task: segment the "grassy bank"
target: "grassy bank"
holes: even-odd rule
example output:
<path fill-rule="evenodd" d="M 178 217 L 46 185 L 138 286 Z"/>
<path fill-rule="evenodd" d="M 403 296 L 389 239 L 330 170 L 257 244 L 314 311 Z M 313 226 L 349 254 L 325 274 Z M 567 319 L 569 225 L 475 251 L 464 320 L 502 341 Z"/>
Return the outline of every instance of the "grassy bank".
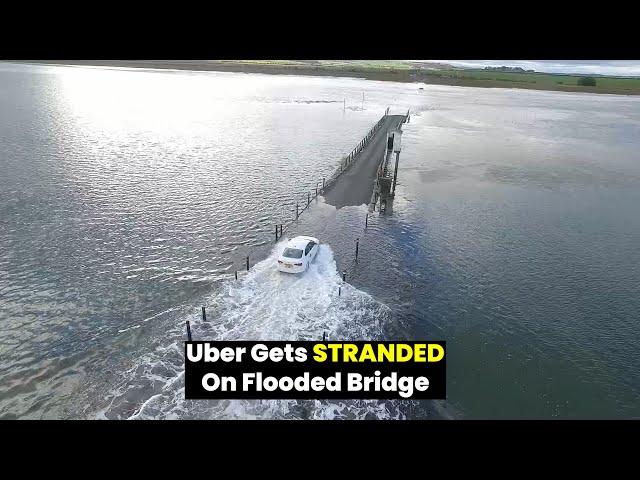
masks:
<path fill-rule="evenodd" d="M 513 88 L 527 88 L 543 90 L 565 91 L 636 95 L 640 94 L 640 78 L 594 76 L 597 86 L 582 86 L 577 83 L 582 76 L 557 74 L 518 72 L 505 72 L 481 70 L 467 69 L 463 70 L 443 70 L 429 73 L 427 77 L 439 77 L 470 85 Z"/>
<path fill-rule="evenodd" d="M 206 60 L 118 61 L 99 61 L 78 61 L 42 62 L 54 63 L 112 66 L 138 68 L 158 68 L 276 74 L 355 77 L 375 80 L 465 86 L 496 88 L 517 88 L 558 91 L 632 95 L 640 95 L 640 78 L 634 78 L 595 76 L 596 86 L 582 86 L 577 84 L 581 76 L 527 72 L 513 72 L 490 70 L 455 68 L 445 64 L 428 64 L 405 61 L 332 61 L 328 60 L 306 61 L 284 60 Z"/>

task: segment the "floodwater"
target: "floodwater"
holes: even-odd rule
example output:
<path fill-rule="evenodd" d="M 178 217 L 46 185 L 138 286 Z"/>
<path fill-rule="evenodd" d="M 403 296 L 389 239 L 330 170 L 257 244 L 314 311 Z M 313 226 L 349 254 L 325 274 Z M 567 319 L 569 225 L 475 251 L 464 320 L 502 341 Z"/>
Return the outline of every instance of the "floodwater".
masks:
<path fill-rule="evenodd" d="M 341 78 L 0 64 L 0 418 L 640 418 L 640 333 L 637 328 L 640 294 L 640 98 L 519 90 L 426 86 Z M 321 338 L 324 331 L 332 339 L 434 339 L 447 341 L 448 399 L 436 402 L 322 401 L 184 401 L 182 346 L 185 319 L 192 320 L 194 338 L 288 340 Z M 274 224 L 292 221 L 295 210 L 380 117 L 388 105 L 395 114 L 411 109 L 411 123 L 405 124 L 396 199 L 391 212 L 371 215 L 365 231 L 365 206 L 334 208 L 319 198 L 285 234 L 311 233 L 324 243 L 312 269 L 301 277 L 275 273 Z M 243 269 L 247 254 L 253 267 L 236 281 L 233 271 Z M 337 295 L 342 271 L 350 283 Z M 207 305 L 207 324 L 199 319 L 201 305 Z M 360 239 L 358 263 L 353 260 L 356 238 Z"/>

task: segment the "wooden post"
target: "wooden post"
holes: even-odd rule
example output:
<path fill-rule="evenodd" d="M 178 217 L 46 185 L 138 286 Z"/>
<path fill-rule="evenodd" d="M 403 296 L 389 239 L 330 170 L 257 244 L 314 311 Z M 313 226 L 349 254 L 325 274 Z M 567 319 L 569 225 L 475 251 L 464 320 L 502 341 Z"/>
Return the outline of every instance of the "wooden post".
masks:
<path fill-rule="evenodd" d="M 192 340 L 192 335 L 190 325 L 190 321 L 188 320 L 186 321 L 187 337 L 189 342 L 193 341 Z"/>
<path fill-rule="evenodd" d="M 392 192 L 392 196 L 396 195 L 395 194 L 396 185 L 397 181 L 397 174 L 398 170 L 399 156 L 400 152 L 396 152 L 396 159 L 395 163 L 394 174 Z"/>
<path fill-rule="evenodd" d="M 277 243 L 278 239 L 278 226 L 276 223 L 275 228 L 275 240 Z"/>
<path fill-rule="evenodd" d="M 298 219 L 299 215 L 299 205 L 297 202 L 296 207 L 296 220 Z"/>
<path fill-rule="evenodd" d="M 322 187 L 324 191 L 325 185 L 325 179 L 323 176 L 322 183 L 323 187 Z"/>
<path fill-rule="evenodd" d="M 206 313 L 205 306 L 202 306 L 202 318 L 205 323 L 207 321 L 206 317 Z"/>
<path fill-rule="evenodd" d="M 235 272 L 235 280 L 238 280 L 238 273 L 236 269 Z"/>
<path fill-rule="evenodd" d="M 365 223 L 365 230 L 368 226 L 368 213 L 366 214 Z"/>
<path fill-rule="evenodd" d="M 308 191 L 308 205 L 306 206 L 309 206 L 310 202 L 310 194 Z"/>
<path fill-rule="evenodd" d="M 356 241 L 356 246 L 355 257 L 356 263 L 358 258 L 359 242 L 359 238 L 357 238 Z"/>
<path fill-rule="evenodd" d="M 346 271 L 343 271 L 343 281 L 346 281 Z"/>
<path fill-rule="evenodd" d="M 249 271 L 249 256 L 247 256 L 246 259 L 246 270 Z"/>

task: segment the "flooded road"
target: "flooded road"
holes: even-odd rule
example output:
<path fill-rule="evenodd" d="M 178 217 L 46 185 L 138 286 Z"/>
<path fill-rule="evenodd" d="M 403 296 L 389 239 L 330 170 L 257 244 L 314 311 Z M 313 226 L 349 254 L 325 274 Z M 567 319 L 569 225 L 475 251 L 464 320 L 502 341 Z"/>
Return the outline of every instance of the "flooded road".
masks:
<path fill-rule="evenodd" d="M 640 102 L 632 97 L 428 86 L 349 79 L 4 64 L 0 64 L 0 412 L 2 418 L 514 418 L 603 418 L 640 416 L 639 339 L 640 281 Z M 435 339 L 448 341 L 448 400 L 437 402 L 185 402 L 183 397 L 181 345 L 185 318 L 193 321 L 197 339 L 314 339 L 326 331 L 332 339 Z M 389 106 L 392 113 L 413 112 L 405 126 L 396 199 L 390 216 L 371 216 L 365 232 L 365 207 L 334 208 L 319 199 L 285 235 L 312 234 L 325 244 L 308 276 L 286 279 L 274 270 L 274 225 L 293 218 L 296 203 L 332 172 Z M 234 270 L 242 270 L 247 254 L 253 267 L 249 275 L 233 281 Z M 343 269 L 350 284 L 344 297 L 335 297 Z M 207 306 L 209 324 L 198 321 L 201 304 Z M 360 238 L 359 262 L 353 262 L 355 238 Z"/>

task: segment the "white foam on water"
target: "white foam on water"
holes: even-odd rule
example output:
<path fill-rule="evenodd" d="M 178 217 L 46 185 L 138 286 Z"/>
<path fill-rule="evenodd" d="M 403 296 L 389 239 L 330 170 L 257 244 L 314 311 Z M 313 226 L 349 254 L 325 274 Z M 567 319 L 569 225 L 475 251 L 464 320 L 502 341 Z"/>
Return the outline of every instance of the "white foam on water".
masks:
<path fill-rule="evenodd" d="M 258 263 L 241 279 L 226 282 L 206 300 L 208 322 L 191 318 L 193 338 L 209 340 L 321 340 L 324 332 L 330 340 L 371 340 L 382 339 L 383 326 L 391 320 L 390 309 L 367 294 L 342 281 L 329 245 L 321 245 L 317 257 L 304 274 L 287 274 L 276 271 L 277 257 L 284 246 L 281 242 L 275 246 L 268 258 Z M 401 409 L 402 402 L 369 400 L 364 401 L 288 400 L 184 400 L 184 369 L 183 346 L 185 317 L 181 319 L 165 332 L 168 343 L 141 357 L 123 375 L 122 383 L 108 395 L 110 406 L 98 413 L 98 418 L 163 419 L 203 418 L 242 419 L 265 418 L 350 419 L 355 418 L 404 418 Z M 339 286 L 343 292 L 338 295 Z"/>
<path fill-rule="evenodd" d="M 204 337 L 224 340 L 321 340 L 324 331 L 330 338 L 351 339 L 368 339 L 381 334 L 379 320 L 389 318 L 389 309 L 364 292 L 359 291 L 347 283 L 343 284 L 337 269 L 331 248 L 327 245 L 321 245 L 317 257 L 304 274 L 285 274 L 276 270 L 277 257 L 284 245 L 278 243 L 268 258 L 256 264 L 240 282 L 227 282 L 222 289 L 208 300 L 213 316 L 210 323 L 198 322 L 193 329 L 202 333 Z M 339 286 L 343 294 L 338 295 Z"/>

